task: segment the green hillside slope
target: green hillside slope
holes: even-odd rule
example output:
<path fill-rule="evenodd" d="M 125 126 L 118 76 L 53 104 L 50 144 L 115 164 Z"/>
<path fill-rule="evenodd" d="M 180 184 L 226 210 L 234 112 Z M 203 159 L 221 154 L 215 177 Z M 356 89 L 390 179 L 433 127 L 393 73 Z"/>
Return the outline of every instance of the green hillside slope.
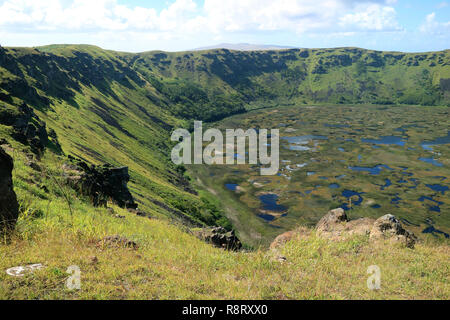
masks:
<path fill-rule="evenodd" d="M 88 46 L 53 46 L 41 51 L 34 49 L 1 49 L 0 56 L 1 118 L 5 120 L 0 122 L 3 135 L 10 141 L 9 134 L 12 124 L 7 121 L 13 118 L 19 107 L 24 103 L 33 108 L 39 119 L 46 122 L 47 131 L 54 131 L 65 155 L 71 155 L 94 164 L 109 163 L 114 166 L 128 166 L 131 174 L 130 190 L 143 211 L 161 212 L 170 217 L 176 216 L 184 222 L 213 224 L 217 218 L 212 215 L 209 202 L 199 196 L 190 187 L 180 168 L 175 167 L 170 160 L 170 130 L 187 124 L 174 116 L 167 110 L 168 101 L 141 75 L 133 70 L 121 59 L 121 55 Z M 52 54 L 43 52 L 51 49 Z"/>
<path fill-rule="evenodd" d="M 389 243 L 372 244 L 366 236 L 356 236 L 341 242 L 328 241 L 317 236 L 313 230 L 299 228 L 300 236 L 274 251 L 247 247 L 241 253 L 223 250 L 196 239 L 194 227 L 212 225 L 232 227 L 225 216 L 219 199 L 206 191 L 195 191 L 184 167 L 176 167 L 170 160 L 170 134 L 174 128 L 192 126 L 192 119 L 214 121 L 255 108 L 277 105 L 356 103 L 450 105 L 450 51 L 417 54 L 385 53 L 353 48 L 254 52 L 234 52 L 226 50 L 175 53 L 155 52 L 136 54 L 108 51 L 97 47 L 77 45 L 54 45 L 38 48 L 0 48 L 0 146 L 14 158 L 13 184 L 20 206 L 20 216 L 13 237 L 0 239 L 0 270 L 30 263 L 42 263 L 45 268 L 20 278 L 0 271 L 0 299 L 345 299 L 422 298 L 449 299 L 449 245 L 441 239 L 418 242 L 414 250 Z M 131 179 L 128 186 L 144 217 L 108 202 L 108 208 L 92 206 L 91 199 L 69 186 L 63 168 L 70 165 L 69 155 L 94 165 L 128 166 Z M 67 267 L 78 265 L 82 273 L 82 290 L 71 291 L 65 286 Z M 375 291 L 367 289 L 367 268 L 377 264 L 383 272 L 383 288 Z M 113 235 L 126 236 L 125 244 L 104 241 Z"/>
<path fill-rule="evenodd" d="M 183 175 L 184 169 L 175 167 L 169 160 L 170 146 L 169 135 L 173 128 L 192 125 L 191 119 L 212 121 L 253 108 L 281 104 L 324 103 L 405 103 L 409 104 L 446 105 L 450 103 L 450 51 L 417 54 L 389 53 L 352 48 L 330 49 L 298 49 L 274 51 L 244 52 L 221 50 L 176 53 L 154 52 L 135 54 L 110 51 L 87 45 L 53 45 L 39 48 L 0 48 L 0 76 L 1 130 L 7 137 L 12 124 L 8 121 L 21 105 L 25 104 L 33 109 L 39 119 L 46 122 L 46 131 L 55 133 L 56 144 L 48 147 L 62 147 L 62 154 L 75 156 L 94 164 L 108 163 L 119 166 L 129 166 L 131 174 L 130 189 L 143 209 L 161 211 L 168 216 L 186 216 L 190 222 L 227 225 L 219 211 L 203 196 L 198 196 Z"/>
<path fill-rule="evenodd" d="M 225 50 L 173 53 L 154 52 L 144 53 L 126 57 L 134 69 L 143 74 L 151 72 L 160 76 L 154 80 L 160 85 L 189 82 L 201 89 L 210 97 L 233 97 L 234 101 L 242 101 L 245 105 L 264 106 L 277 104 L 308 103 L 356 103 L 436 105 L 448 105 L 450 101 L 449 85 L 450 71 L 450 50 L 418 54 L 393 52 L 382 52 L 353 48 L 339 48 L 337 49 L 297 49 L 274 51 L 241 52 Z"/>

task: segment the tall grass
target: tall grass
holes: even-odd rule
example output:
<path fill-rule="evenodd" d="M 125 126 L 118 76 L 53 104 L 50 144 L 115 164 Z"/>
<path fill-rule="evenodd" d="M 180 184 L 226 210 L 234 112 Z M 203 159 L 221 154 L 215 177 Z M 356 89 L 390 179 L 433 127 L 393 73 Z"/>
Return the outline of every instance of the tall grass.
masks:
<path fill-rule="evenodd" d="M 275 251 L 259 250 L 244 252 L 228 252 L 202 242 L 165 219 L 151 219 L 136 216 L 123 209 L 112 206 L 117 214 L 122 215 L 126 219 L 118 219 L 104 208 L 96 208 L 69 190 L 64 190 L 70 198 L 73 216 L 59 187 L 51 184 L 53 179 L 43 174 L 40 183 L 47 183 L 50 193 L 43 195 L 22 180 L 29 168 L 22 163 L 21 155 L 16 155 L 16 168 L 14 172 L 16 191 L 21 202 L 21 214 L 15 233 L 8 243 L 0 243 L 0 299 L 387 299 L 415 299 L 419 298 L 446 299 L 450 298 L 449 278 L 450 272 L 448 263 L 450 256 L 448 244 L 421 243 L 413 250 L 404 247 L 381 243 L 376 245 L 371 243 L 364 237 L 355 237 L 343 242 L 333 242 L 319 238 L 313 233 L 292 241 Z M 140 247 L 136 250 L 118 247 L 99 246 L 98 243 L 104 236 L 118 234 L 136 242 Z M 46 268 L 19 278 L 8 276 L 4 271 L 9 267 L 41 262 Z M 367 268 L 371 265 L 378 265 L 382 272 L 382 290 L 372 291 L 367 288 Z M 77 265 L 81 270 L 81 290 L 70 291 L 65 285 L 67 267 Z M 49 170 L 57 170 L 59 162 L 48 165 Z"/>

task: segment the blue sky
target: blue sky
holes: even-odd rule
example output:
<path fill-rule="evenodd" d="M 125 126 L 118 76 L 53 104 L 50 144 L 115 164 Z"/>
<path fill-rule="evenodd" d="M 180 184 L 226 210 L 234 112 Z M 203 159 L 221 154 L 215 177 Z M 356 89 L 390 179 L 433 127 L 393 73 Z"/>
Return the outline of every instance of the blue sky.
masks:
<path fill-rule="evenodd" d="M 165 1 L 125 0 L 0 0 L 0 44 L 4 46 L 34 46 L 57 43 L 84 43 L 98 45 L 104 48 L 132 52 L 156 50 L 180 51 L 224 42 L 285 45 L 299 47 L 331 47 L 354 46 L 372 49 L 417 52 L 450 49 L 450 0 L 285 0 L 170 0 Z"/>

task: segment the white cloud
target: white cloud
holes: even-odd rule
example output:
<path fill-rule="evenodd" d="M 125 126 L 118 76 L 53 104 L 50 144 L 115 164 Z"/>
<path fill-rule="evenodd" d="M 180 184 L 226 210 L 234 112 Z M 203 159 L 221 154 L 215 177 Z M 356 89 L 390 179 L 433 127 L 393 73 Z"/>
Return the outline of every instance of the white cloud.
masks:
<path fill-rule="evenodd" d="M 386 6 L 382 6 L 378 4 L 373 4 L 368 6 L 365 10 L 361 10 L 354 13 L 347 14 L 340 19 L 340 25 L 343 27 L 355 27 L 359 29 L 371 31 L 398 31 L 402 29 L 398 23 L 396 19 L 396 13 L 394 8 Z"/>
<path fill-rule="evenodd" d="M 448 36 L 450 33 L 450 21 L 444 22 L 440 22 L 436 21 L 436 15 L 434 12 L 426 16 L 425 21 L 420 27 L 420 31 L 426 33 L 435 35 L 439 35 Z"/>
<path fill-rule="evenodd" d="M 209 22 L 208 26 L 215 32 L 226 31 L 267 30 L 289 30 L 299 32 L 308 32 L 324 31 L 331 28 L 334 32 L 339 26 L 346 31 L 351 28 L 355 31 L 359 29 L 364 30 L 375 30 L 379 31 L 399 29 L 395 16 L 395 9 L 385 5 L 394 3 L 395 0 L 380 1 L 372 0 L 361 1 L 355 0 L 251 0 L 244 1 L 237 0 L 206 0 L 204 7 L 205 15 Z"/>
<path fill-rule="evenodd" d="M 264 35 L 274 32 L 292 34 L 296 33 L 300 36 L 329 35 L 355 36 L 359 33 L 397 31 L 401 29 L 396 19 L 396 12 L 392 6 L 397 0 L 206 0 L 198 5 L 192 0 L 174 0 L 164 9 L 159 12 L 152 8 L 125 5 L 114 0 L 0 0 L 0 30 L 2 41 L 14 45 L 38 45 L 44 43 L 64 42 L 80 43 L 94 43 L 110 48 L 128 50 L 139 50 L 148 48 L 148 42 L 155 42 L 159 46 L 170 41 L 177 44 L 171 47 L 190 46 L 191 42 L 212 41 L 229 37 L 247 35 Z"/>
<path fill-rule="evenodd" d="M 70 1 L 56 0 L 6 0 L 0 7 L 0 26 L 7 27 L 16 32 L 34 30 L 38 31 L 49 30 L 91 31 L 96 30 L 127 30 L 189 32 L 209 30 L 214 33 L 255 30 L 285 30 L 303 32 L 324 29 L 339 26 L 345 29 L 375 30 L 379 31 L 397 29 L 398 25 L 395 19 L 395 9 L 389 6 L 394 0 L 264 0 L 205 0 L 203 8 L 198 8 L 193 0 L 177 0 L 158 14 L 153 8 L 120 6 L 116 0 L 74 0 Z"/>
<path fill-rule="evenodd" d="M 17 32 L 34 30 L 39 31 L 45 30 L 54 31 L 82 31 L 105 30 L 113 31 L 118 30 L 173 30 L 180 27 L 187 21 L 187 14 L 196 10 L 196 4 L 191 0 L 178 0 L 165 9 L 158 15 L 155 9 L 139 7 L 130 8 L 124 5 L 119 5 L 116 0 L 74 0 L 70 1 L 52 0 L 42 0 L 38 1 L 28 0 L 6 0 L 0 7 L 0 26 L 8 27 Z M 68 4 L 63 7 L 63 2 Z"/>

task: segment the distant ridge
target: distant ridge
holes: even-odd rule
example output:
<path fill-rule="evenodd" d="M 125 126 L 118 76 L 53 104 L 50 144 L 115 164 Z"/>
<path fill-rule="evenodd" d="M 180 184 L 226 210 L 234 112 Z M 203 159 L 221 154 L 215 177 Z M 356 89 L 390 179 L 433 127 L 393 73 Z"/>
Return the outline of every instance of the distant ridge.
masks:
<path fill-rule="evenodd" d="M 296 47 L 287 46 L 269 45 L 263 45 L 244 43 L 233 44 L 231 43 L 223 43 L 219 44 L 205 47 L 203 47 L 192 49 L 192 51 L 196 51 L 216 49 L 224 49 L 240 51 L 255 51 L 274 50 L 295 49 Z"/>

